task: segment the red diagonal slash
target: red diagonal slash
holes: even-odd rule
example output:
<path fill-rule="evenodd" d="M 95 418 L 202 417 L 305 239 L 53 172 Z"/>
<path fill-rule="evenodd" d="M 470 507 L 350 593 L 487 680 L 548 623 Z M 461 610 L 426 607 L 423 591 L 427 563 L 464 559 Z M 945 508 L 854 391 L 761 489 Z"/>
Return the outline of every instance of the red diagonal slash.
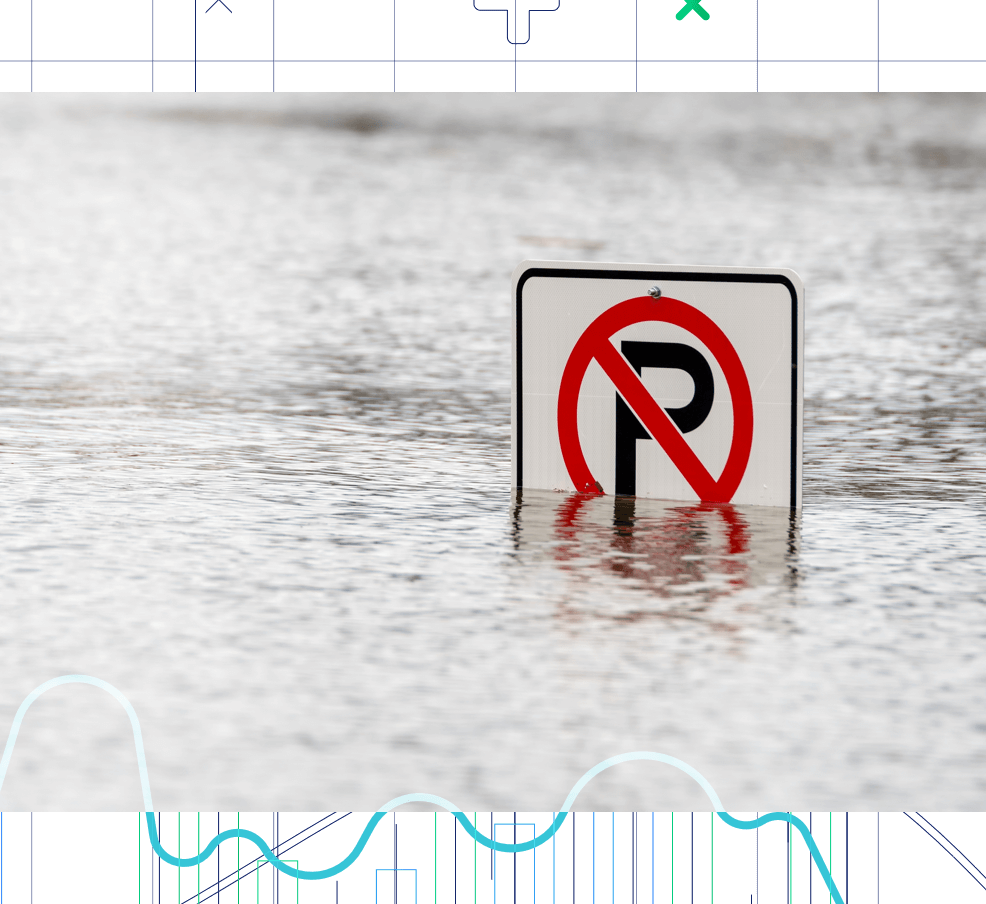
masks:
<path fill-rule="evenodd" d="M 721 329 L 705 314 L 677 299 L 645 296 L 626 300 L 607 310 L 592 322 L 574 346 L 563 373 L 558 396 L 558 426 L 561 449 L 570 476 L 577 490 L 592 493 L 601 491 L 584 458 L 578 432 L 578 402 L 582 381 L 590 362 L 596 359 L 620 394 L 652 437 L 661 445 L 702 502 L 729 502 L 745 473 L 752 445 L 753 409 L 749 383 L 738 355 Z M 727 381 L 733 406 L 733 437 L 726 464 L 718 480 L 713 478 L 665 412 L 645 388 L 634 370 L 609 340 L 615 333 L 633 324 L 647 321 L 667 322 L 680 326 L 698 338 L 715 357 Z"/>

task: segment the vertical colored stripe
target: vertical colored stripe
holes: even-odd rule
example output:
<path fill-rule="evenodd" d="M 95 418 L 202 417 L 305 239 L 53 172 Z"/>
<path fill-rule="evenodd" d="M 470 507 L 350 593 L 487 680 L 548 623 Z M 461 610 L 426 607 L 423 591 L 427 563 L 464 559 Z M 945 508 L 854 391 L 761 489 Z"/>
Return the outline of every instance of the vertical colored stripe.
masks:
<path fill-rule="evenodd" d="M 808 904 L 812 904 L 812 893 L 813 889 L 812 885 L 813 879 L 813 864 L 810 849 L 808 855 L 808 882 L 809 900 Z M 812 823 L 813 819 L 813 815 L 811 811 L 809 811 L 809 834 L 813 839 L 813 827 Z"/>
<path fill-rule="evenodd" d="M 556 898 L 556 844 L 555 846 L 557 832 L 552 835 L 552 904 L 555 904 Z M 552 825 L 556 815 L 553 811 L 552 816 Z"/>
<path fill-rule="evenodd" d="M 611 815 L 611 904 L 615 904 L 615 810 Z"/>
<path fill-rule="evenodd" d="M 829 855 L 828 870 L 831 876 L 832 874 L 832 813 L 830 810 L 829 831 Z M 832 894 L 830 889 L 830 904 L 832 901 Z"/>
<path fill-rule="evenodd" d="M 636 811 L 631 811 L 631 871 L 630 875 L 631 897 L 631 904 L 637 904 L 637 852 L 638 848 L 637 841 L 637 815 Z"/>
<path fill-rule="evenodd" d="M 654 812 L 652 809 L 650 816 L 650 904 L 654 904 Z"/>
<path fill-rule="evenodd" d="M 793 877 L 792 874 L 792 839 L 791 824 L 787 823 L 787 830 L 788 854 L 788 891 L 787 896 L 788 904 L 791 904 L 792 898 Z M 793 814 L 789 810 L 789 816 Z"/>

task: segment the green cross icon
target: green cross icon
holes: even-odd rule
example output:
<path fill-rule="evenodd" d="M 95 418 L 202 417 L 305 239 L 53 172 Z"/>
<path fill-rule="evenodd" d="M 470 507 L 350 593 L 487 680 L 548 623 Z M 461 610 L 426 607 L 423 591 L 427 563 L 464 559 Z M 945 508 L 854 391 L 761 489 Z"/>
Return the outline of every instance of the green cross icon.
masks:
<path fill-rule="evenodd" d="M 703 20 L 709 20 L 710 15 L 700 4 L 701 0 L 685 0 L 686 4 L 676 15 L 676 19 L 680 21 L 690 12 L 694 10 Z"/>

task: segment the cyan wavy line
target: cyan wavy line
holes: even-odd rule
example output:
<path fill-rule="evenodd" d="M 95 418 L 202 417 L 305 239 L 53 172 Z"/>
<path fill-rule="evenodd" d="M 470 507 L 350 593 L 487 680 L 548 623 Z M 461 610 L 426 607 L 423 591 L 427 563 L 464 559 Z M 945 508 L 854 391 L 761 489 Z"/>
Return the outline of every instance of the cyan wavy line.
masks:
<path fill-rule="evenodd" d="M 820 873 L 837 904 L 845 903 L 808 828 L 801 819 L 789 813 L 773 812 L 752 820 L 740 820 L 726 812 L 710 783 L 693 767 L 669 755 L 646 751 L 631 752 L 604 760 L 584 774 L 573 787 L 548 829 L 528 842 L 512 843 L 497 842 L 481 833 L 455 804 L 441 797 L 423 793 L 409 794 L 390 800 L 373 813 L 352 851 L 336 865 L 320 870 L 302 870 L 280 860 L 260 835 L 245 829 L 233 829 L 220 832 L 196 856 L 176 858 L 165 850 L 158 836 L 139 720 L 130 702 L 119 690 L 101 679 L 84 675 L 67 675 L 52 679 L 35 688 L 24 700 L 16 712 L 0 762 L 0 792 L 2 787 L 20 728 L 27 710 L 46 691 L 65 684 L 88 684 L 104 690 L 120 703 L 131 722 L 144 802 L 144 814 L 152 850 L 165 862 L 176 867 L 196 866 L 207 860 L 222 842 L 238 838 L 252 842 L 275 868 L 293 878 L 316 880 L 338 875 L 354 863 L 364 849 L 377 825 L 388 812 L 406 803 L 417 802 L 429 803 L 450 811 L 466 832 L 480 844 L 496 852 L 515 853 L 534 849 L 552 838 L 561 827 L 580 792 L 597 774 L 622 763 L 645 760 L 659 762 L 680 770 L 696 781 L 707 795 L 720 819 L 731 827 L 745 830 L 754 829 L 773 821 L 786 821 L 800 832 Z"/>

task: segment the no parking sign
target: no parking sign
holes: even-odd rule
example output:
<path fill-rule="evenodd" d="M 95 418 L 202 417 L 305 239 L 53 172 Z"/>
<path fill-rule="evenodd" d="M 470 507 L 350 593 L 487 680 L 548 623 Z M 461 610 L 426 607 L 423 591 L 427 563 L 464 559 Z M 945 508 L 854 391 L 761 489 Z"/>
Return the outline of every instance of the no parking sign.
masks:
<path fill-rule="evenodd" d="M 523 262 L 514 273 L 513 481 L 515 486 L 717 503 L 755 504 L 801 508 L 803 285 L 793 270 L 778 270 L 552 262 Z"/>

